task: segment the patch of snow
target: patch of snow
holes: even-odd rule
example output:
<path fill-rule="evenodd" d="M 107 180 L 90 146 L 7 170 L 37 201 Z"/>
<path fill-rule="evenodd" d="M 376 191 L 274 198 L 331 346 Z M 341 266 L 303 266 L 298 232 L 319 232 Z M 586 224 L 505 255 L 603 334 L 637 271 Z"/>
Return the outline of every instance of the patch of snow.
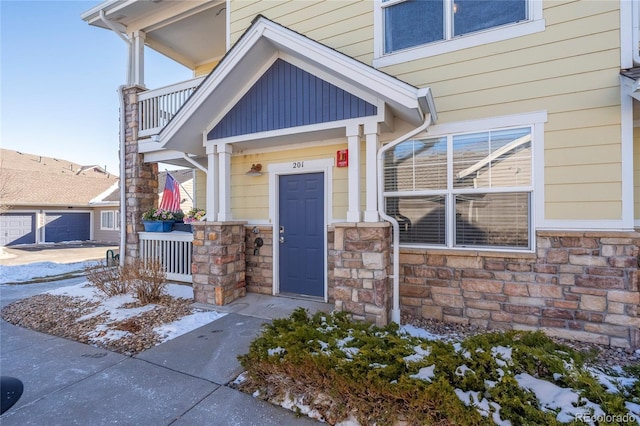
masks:
<path fill-rule="evenodd" d="M 196 312 L 185 316 L 171 323 L 164 324 L 158 327 L 154 328 L 154 330 L 161 338 L 161 343 L 162 343 L 175 338 L 188 332 L 210 323 L 225 316 L 227 314 L 214 311 L 207 311 L 205 312 Z"/>
<path fill-rule="evenodd" d="M 400 326 L 399 330 L 399 334 L 403 334 L 424 339 L 433 341 L 436 340 L 443 340 L 444 336 L 439 335 L 431 333 L 424 329 L 416 327 L 412 325 L 407 324 Z"/>
<path fill-rule="evenodd" d="M 79 297 L 85 299 L 89 301 L 99 301 L 104 298 L 99 296 L 104 294 L 98 291 L 96 287 L 92 286 L 89 282 L 85 282 L 77 285 L 63 287 L 45 292 L 45 294 L 58 295 L 73 297 Z"/>
<path fill-rule="evenodd" d="M 463 376 L 468 372 L 474 373 L 475 375 L 474 371 L 467 367 L 467 365 L 462 365 L 456 368 L 455 374 L 459 376 Z"/>
<path fill-rule="evenodd" d="M 107 342 L 121 339 L 127 336 L 131 335 L 131 333 L 127 331 L 121 330 L 113 330 L 109 329 L 104 326 L 98 326 L 97 328 L 88 334 L 89 340 L 94 343 L 103 342 Z"/>
<path fill-rule="evenodd" d="M 98 265 L 99 261 L 87 261 L 85 262 L 79 262 L 63 264 L 52 262 L 39 262 L 21 265 L 3 265 L 0 269 L 0 284 L 29 281 L 38 278 L 44 278 L 50 276 L 54 276 L 74 272 L 83 271 L 85 267 Z"/>
<path fill-rule="evenodd" d="M 165 288 L 168 295 L 174 298 L 192 299 L 194 298 L 193 289 L 191 286 L 178 284 L 169 283 Z"/>
<path fill-rule="evenodd" d="M 369 364 L 369 367 L 374 368 L 386 368 L 387 366 L 387 364 L 376 363 L 373 363 Z"/>
<path fill-rule="evenodd" d="M 464 349 L 461 344 L 462 343 L 457 342 L 453 344 L 454 349 L 456 353 L 461 353 L 463 357 L 467 359 L 471 359 L 472 357 L 469 351 L 465 350 Z"/>
<path fill-rule="evenodd" d="M 232 385 L 238 386 L 244 383 L 248 378 L 248 372 L 246 371 L 244 371 L 233 380 Z"/>
<path fill-rule="evenodd" d="M 479 399 L 479 392 L 473 391 L 463 391 L 460 389 L 455 389 L 455 392 L 459 399 L 467 406 L 472 406 L 484 417 L 489 417 L 491 414 L 494 423 L 500 426 L 511 426 L 511 422 L 507 420 L 502 420 L 499 413 L 501 408 L 499 404 L 489 401 L 485 398 Z"/>
<path fill-rule="evenodd" d="M 635 403 L 631 402 L 625 402 L 625 406 L 629 412 L 630 417 L 632 417 L 636 422 L 640 424 L 640 404 Z"/>
<path fill-rule="evenodd" d="M 587 368 L 588 372 L 601 384 L 606 388 L 607 392 L 612 393 L 618 393 L 620 387 L 629 387 L 633 386 L 637 379 L 631 377 L 613 376 L 607 374 L 600 370 L 596 368 L 591 367 Z M 618 374 L 622 373 L 622 369 L 615 370 Z"/>
<path fill-rule="evenodd" d="M 292 398 L 288 392 L 280 405 L 284 408 L 288 409 L 292 411 L 296 411 L 315 419 L 324 421 L 323 416 L 318 411 L 303 403 L 302 398 L 298 397 Z"/>
<path fill-rule="evenodd" d="M 414 346 L 414 348 L 413 348 L 415 352 L 414 354 L 403 357 L 405 363 L 414 362 L 418 362 L 422 360 L 426 357 L 430 355 L 431 351 L 431 348 L 424 349 L 420 346 Z"/>
<path fill-rule="evenodd" d="M 422 380 L 429 382 L 435 377 L 435 373 L 434 372 L 436 366 L 435 365 L 431 365 L 431 366 L 421 368 L 417 374 L 411 375 L 409 377 L 414 378 Z"/>
<path fill-rule="evenodd" d="M 512 364 L 512 348 L 508 347 L 498 346 L 491 349 L 491 353 L 496 362 L 500 367 L 504 367 L 508 365 Z"/>
<path fill-rule="evenodd" d="M 564 423 L 570 422 L 576 419 L 580 419 L 588 417 L 597 417 L 605 414 L 599 405 L 582 398 L 574 390 L 560 387 L 554 384 L 544 380 L 538 379 L 526 373 L 522 373 L 514 376 L 520 387 L 530 390 L 534 393 L 544 411 L 557 411 L 557 420 Z"/>
<path fill-rule="evenodd" d="M 350 417 L 335 424 L 337 426 L 361 426 L 361 425 L 353 415 L 350 415 Z"/>
<path fill-rule="evenodd" d="M 277 348 L 268 349 L 268 354 L 269 356 L 278 355 L 284 354 L 286 351 L 284 348 L 280 347 L 275 347 Z"/>

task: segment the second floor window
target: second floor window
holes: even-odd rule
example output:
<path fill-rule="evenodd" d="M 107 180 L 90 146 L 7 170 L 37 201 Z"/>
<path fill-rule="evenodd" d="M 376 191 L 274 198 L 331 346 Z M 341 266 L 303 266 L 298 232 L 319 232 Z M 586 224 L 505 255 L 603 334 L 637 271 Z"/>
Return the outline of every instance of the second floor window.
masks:
<path fill-rule="evenodd" d="M 528 0 L 382 0 L 384 27 L 384 54 L 390 53 L 409 48 L 445 40 L 506 25 L 528 20 Z"/>

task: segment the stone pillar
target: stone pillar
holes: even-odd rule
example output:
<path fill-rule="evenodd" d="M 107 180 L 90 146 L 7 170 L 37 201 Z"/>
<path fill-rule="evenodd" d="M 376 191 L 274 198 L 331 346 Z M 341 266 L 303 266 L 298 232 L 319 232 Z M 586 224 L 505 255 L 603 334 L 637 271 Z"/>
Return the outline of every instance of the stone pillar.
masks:
<path fill-rule="evenodd" d="M 335 262 L 333 278 L 334 282 L 333 295 L 335 299 L 335 310 L 351 313 L 354 319 L 371 321 L 380 327 L 389 324 L 392 298 L 392 281 L 389 277 L 391 269 L 391 228 L 388 222 L 370 223 L 352 223 L 336 224 L 334 228 L 334 244 Z"/>
<path fill-rule="evenodd" d="M 244 296 L 246 291 L 245 282 L 245 222 L 193 222 L 192 226 L 194 238 L 193 242 L 192 271 L 194 298 L 195 302 L 221 306 L 230 303 L 236 299 Z"/>
<path fill-rule="evenodd" d="M 124 120 L 125 140 L 125 175 L 120 177 L 120 184 L 125 183 L 125 199 L 120 201 L 126 205 L 126 225 L 125 260 L 139 257 L 139 242 L 138 233 L 144 229 L 141 220 L 142 212 L 158 205 L 158 168 L 156 163 L 144 163 L 142 154 L 138 153 L 138 93 L 146 89 L 139 86 L 131 86 L 123 90 L 125 112 L 121 112 L 121 120 Z"/>

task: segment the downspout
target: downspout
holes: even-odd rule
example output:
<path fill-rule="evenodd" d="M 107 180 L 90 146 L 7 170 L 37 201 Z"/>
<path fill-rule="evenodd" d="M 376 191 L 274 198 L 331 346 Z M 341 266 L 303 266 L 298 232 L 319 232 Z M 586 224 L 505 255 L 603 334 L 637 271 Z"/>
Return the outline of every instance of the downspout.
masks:
<path fill-rule="evenodd" d="M 423 124 L 382 147 L 377 154 L 378 198 L 378 212 L 381 218 L 391 223 L 393 230 L 393 294 L 392 321 L 400 324 L 399 284 L 399 246 L 400 242 L 399 233 L 399 225 L 396 219 L 386 214 L 384 200 L 384 194 L 383 165 L 385 152 L 399 144 L 424 131 L 432 124 L 433 120 L 431 112 L 424 113 L 424 120 Z"/>
<path fill-rule="evenodd" d="M 120 177 L 120 241 L 119 258 L 120 266 L 124 266 L 126 241 L 126 228 L 127 224 L 126 217 L 126 197 L 125 199 L 126 176 L 125 157 L 126 159 L 125 142 L 125 117 L 126 119 L 124 96 L 124 90 L 126 86 L 121 85 L 118 89 L 120 108 L 120 121 L 119 144 Z"/>

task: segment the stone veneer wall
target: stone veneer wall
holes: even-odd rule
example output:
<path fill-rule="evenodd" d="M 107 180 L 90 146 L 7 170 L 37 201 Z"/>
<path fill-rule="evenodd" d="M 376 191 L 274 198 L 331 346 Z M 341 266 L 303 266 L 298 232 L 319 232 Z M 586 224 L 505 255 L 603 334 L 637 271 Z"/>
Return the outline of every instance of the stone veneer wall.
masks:
<path fill-rule="evenodd" d="M 139 258 L 139 241 L 138 232 L 145 230 L 141 221 L 142 212 L 158 205 L 158 168 L 157 163 L 144 163 L 142 154 L 138 154 L 138 93 L 146 89 L 136 86 L 123 89 L 125 111 L 121 115 L 120 119 L 125 121 L 125 175 L 120 181 L 120 185 L 124 180 L 125 188 L 126 212 L 126 227 L 125 260 Z"/>
<path fill-rule="evenodd" d="M 552 336 L 627 348 L 640 347 L 640 318 L 638 314 L 640 299 L 638 283 L 638 261 L 640 233 L 572 232 L 538 232 L 537 237 L 537 254 L 512 254 L 485 252 L 467 252 L 447 250 L 401 250 L 401 274 L 400 299 L 402 312 L 446 321 L 468 323 L 500 329 L 541 329 Z"/>
<path fill-rule="evenodd" d="M 370 321 L 380 326 L 388 324 L 390 317 L 391 296 L 389 276 L 390 272 L 391 232 L 389 224 L 385 222 L 379 223 L 352 223 L 338 224 L 334 225 L 333 250 L 329 257 L 333 259 L 333 296 L 336 310 L 351 313 L 354 319 Z"/>
<path fill-rule="evenodd" d="M 245 250 L 246 264 L 246 287 L 248 292 L 273 295 L 273 228 L 270 226 L 247 226 L 245 229 L 245 238 L 246 246 Z M 263 238 L 263 245 L 259 250 L 258 256 L 254 254 L 255 244 L 256 238 Z M 256 234 L 252 231 L 255 227 L 260 232 Z"/>
<path fill-rule="evenodd" d="M 194 238 L 193 243 L 192 266 L 192 282 L 195 301 L 199 303 L 212 304 L 221 306 L 230 303 L 236 299 L 245 295 L 245 270 L 246 266 L 245 253 L 245 222 L 193 222 L 192 226 Z"/>

